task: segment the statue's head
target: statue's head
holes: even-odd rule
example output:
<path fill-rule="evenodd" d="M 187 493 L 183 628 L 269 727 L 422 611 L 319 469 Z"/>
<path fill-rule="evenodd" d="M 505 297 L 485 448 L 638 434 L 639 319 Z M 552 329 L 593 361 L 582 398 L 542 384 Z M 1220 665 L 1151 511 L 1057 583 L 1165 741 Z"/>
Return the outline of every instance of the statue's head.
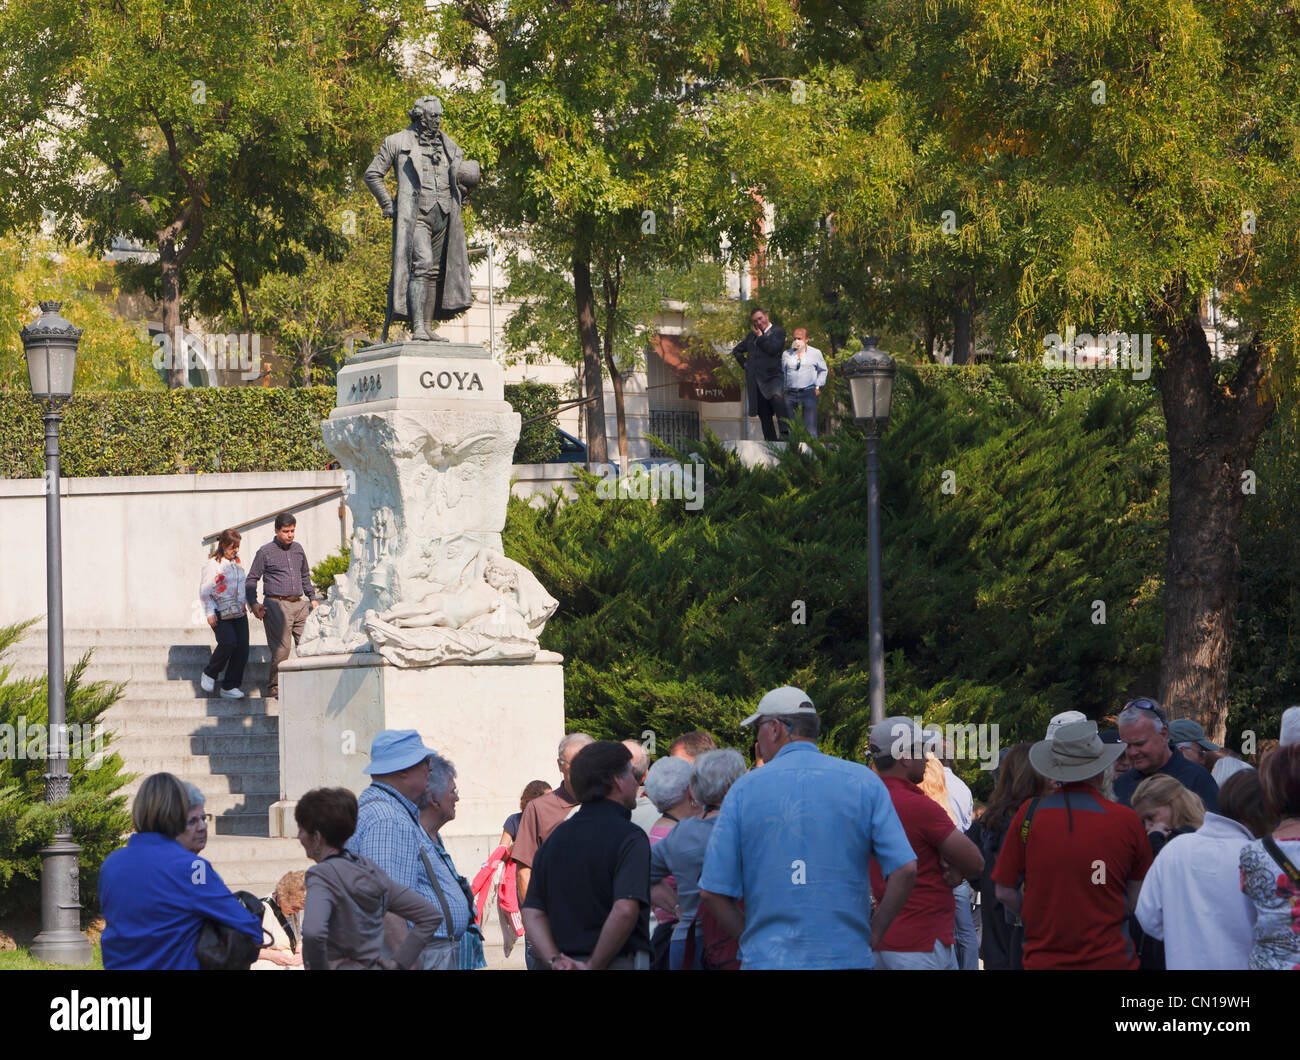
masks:
<path fill-rule="evenodd" d="M 439 98 L 434 96 L 423 96 L 416 100 L 409 113 L 412 122 L 418 125 L 422 125 L 431 132 L 438 132 L 443 112 L 443 106 Z"/>

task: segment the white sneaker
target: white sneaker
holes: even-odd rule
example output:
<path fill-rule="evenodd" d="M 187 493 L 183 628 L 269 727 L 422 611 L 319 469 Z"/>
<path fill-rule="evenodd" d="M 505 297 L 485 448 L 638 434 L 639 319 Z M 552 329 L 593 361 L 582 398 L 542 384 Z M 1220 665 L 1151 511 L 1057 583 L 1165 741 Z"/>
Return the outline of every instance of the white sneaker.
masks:
<path fill-rule="evenodd" d="M 200 683 L 202 690 L 209 693 L 215 690 L 215 680 L 206 673 L 202 674 Z"/>
<path fill-rule="evenodd" d="M 222 689 L 220 695 L 222 698 L 237 699 L 245 698 L 245 694 L 238 688 L 232 689 Z"/>

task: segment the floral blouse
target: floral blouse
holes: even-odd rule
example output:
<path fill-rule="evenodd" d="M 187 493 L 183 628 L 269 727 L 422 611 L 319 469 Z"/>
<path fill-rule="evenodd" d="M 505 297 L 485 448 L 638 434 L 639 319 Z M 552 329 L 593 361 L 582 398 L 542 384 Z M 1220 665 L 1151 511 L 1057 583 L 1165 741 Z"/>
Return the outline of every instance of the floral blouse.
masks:
<path fill-rule="evenodd" d="M 1300 970 L 1300 891 L 1265 848 L 1259 839 L 1242 846 L 1239 859 L 1242 892 L 1252 900 L 1257 912 L 1254 941 L 1248 963 L 1249 968 L 1257 970 Z M 1300 862 L 1300 839 L 1281 839 L 1276 841 L 1280 849 L 1293 864 Z"/>

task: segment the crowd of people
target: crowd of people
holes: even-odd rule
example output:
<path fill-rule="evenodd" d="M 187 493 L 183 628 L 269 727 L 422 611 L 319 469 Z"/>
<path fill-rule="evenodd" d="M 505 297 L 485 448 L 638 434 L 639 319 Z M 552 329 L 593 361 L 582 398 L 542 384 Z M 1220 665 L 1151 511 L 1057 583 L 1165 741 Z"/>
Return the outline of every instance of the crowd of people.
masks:
<path fill-rule="evenodd" d="M 753 765 L 703 732 L 686 733 L 652 764 L 643 745 L 568 733 L 557 747 L 558 784 L 532 780 L 472 886 L 458 871 L 439 834 L 457 813 L 456 769 L 413 730 L 384 730 L 374 738 L 366 771 L 372 782 L 358 797 L 344 788 L 316 788 L 297 801 L 299 839 L 314 867 L 286 875 L 264 901 L 261 922 L 199 855 L 208 834 L 202 794 L 166 773 L 148 777 L 133 805 L 134 835 L 105 861 L 100 878 L 105 968 L 197 968 L 196 941 L 204 921 L 215 921 L 258 942 L 257 968 L 482 968 L 481 918 L 495 899 L 507 947 L 522 937 L 529 969 L 1129 969 L 1300 969 L 1300 706 L 1283 714 L 1281 738 L 1252 765 L 1210 742 L 1196 723 L 1167 719 L 1159 703 L 1142 697 L 1126 704 L 1107 733 L 1075 711 L 1052 718 L 1043 740 L 1002 749 L 990 798 L 981 806 L 954 770 L 954 747 L 913 719 L 894 717 L 872 726 L 867 739 L 869 767 L 820 752 L 821 719 L 806 693 L 787 685 L 766 694 L 741 726 L 753 733 Z"/>

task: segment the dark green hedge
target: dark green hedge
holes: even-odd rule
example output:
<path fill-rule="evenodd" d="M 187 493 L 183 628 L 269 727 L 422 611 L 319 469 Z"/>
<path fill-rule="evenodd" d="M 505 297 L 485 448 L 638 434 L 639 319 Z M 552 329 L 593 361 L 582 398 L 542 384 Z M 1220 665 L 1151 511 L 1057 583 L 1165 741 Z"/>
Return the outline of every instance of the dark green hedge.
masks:
<path fill-rule="evenodd" d="M 524 425 L 513 458 L 515 464 L 545 463 L 558 454 L 560 449 L 554 413 L 559 403 L 558 389 L 552 384 L 525 382 L 525 383 L 505 385 L 505 398 L 524 421 L 542 417 Z"/>
<path fill-rule="evenodd" d="M 321 442 L 319 425 L 335 405 L 334 387 L 296 389 L 243 387 L 235 388 L 200 388 L 161 392 L 86 393 L 75 397 L 68 408 L 60 434 L 63 475 L 72 477 L 313 470 L 328 468 L 332 458 Z M 23 392 L 0 393 L 0 478 L 39 478 L 43 472 L 43 430 L 39 406 Z"/>
<path fill-rule="evenodd" d="M 333 459 L 321 442 L 319 424 L 334 408 L 336 391 L 331 387 L 295 388 L 236 387 L 186 389 L 162 392 L 88 393 L 76 396 L 67 409 L 60 435 L 63 474 L 68 477 L 319 470 L 328 467 Z M 0 478 L 39 478 L 43 473 L 43 429 L 39 406 L 23 391 L 0 391 Z M 554 385 L 527 383 L 506 387 L 506 398 L 525 420 L 554 410 L 559 400 Z M 553 457 L 559 448 L 553 419 L 543 419 L 525 428 L 515 455 L 515 462 L 541 462 Z"/>

